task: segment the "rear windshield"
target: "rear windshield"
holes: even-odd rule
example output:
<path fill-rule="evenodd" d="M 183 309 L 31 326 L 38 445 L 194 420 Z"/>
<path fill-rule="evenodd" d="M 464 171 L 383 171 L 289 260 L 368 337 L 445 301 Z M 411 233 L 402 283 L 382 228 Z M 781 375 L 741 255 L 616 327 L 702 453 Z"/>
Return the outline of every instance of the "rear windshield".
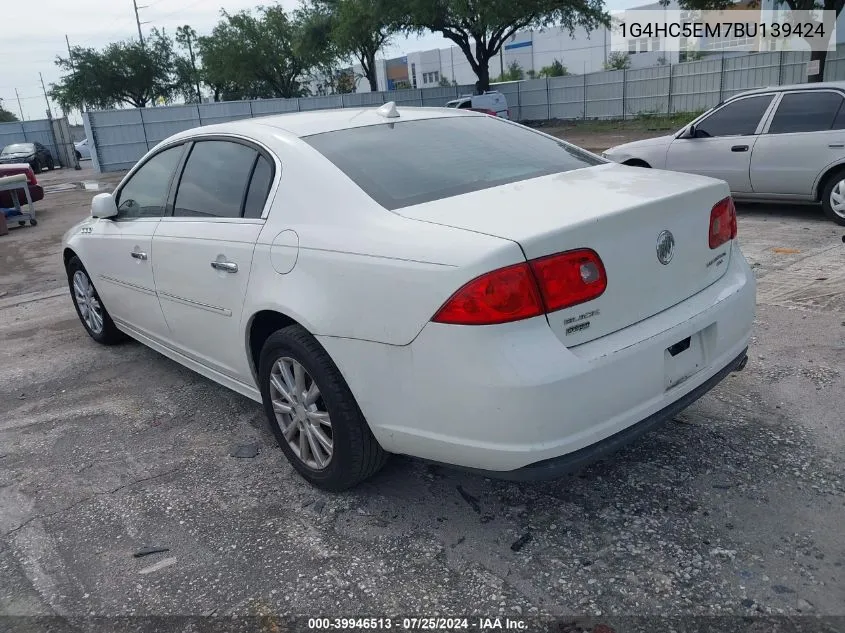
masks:
<path fill-rule="evenodd" d="M 604 161 L 575 147 L 489 116 L 480 117 L 452 117 L 383 124 L 316 134 L 303 139 L 330 160 L 371 197 L 386 208 L 392 210 L 538 177 L 596 165 Z"/>
<path fill-rule="evenodd" d="M 19 143 L 15 144 L 8 145 L 2 150 L 1 154 L 9 154 L 27 152 L 31 152 L 35 149 L 33 144 L 25 143 Z"/>

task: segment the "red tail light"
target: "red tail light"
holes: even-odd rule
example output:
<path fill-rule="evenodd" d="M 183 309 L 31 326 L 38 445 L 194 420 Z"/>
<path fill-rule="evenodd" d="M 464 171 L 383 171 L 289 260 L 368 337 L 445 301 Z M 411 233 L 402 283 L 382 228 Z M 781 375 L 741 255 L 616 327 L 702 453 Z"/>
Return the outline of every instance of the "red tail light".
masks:
<path fill-rule="evenodd" d="M 34 172 L 30 167 L 26 171 L 27 180 L 28 184 L 33 185 L 37 185 L 38 183 L 37 179 Z"/>
<path fill-rule="evenodd" d="M 716 204 L 711 210 L 709 230 L 709 248 L 714 249 L 729 241 L 736 238 L 737 234 L 737 222 L 735 206 L 731 197 L 727 197 Z"/>
<path fill-rule="evenodd" d="M 471 281 L 458 290 L 440 309 L 431 320 L 435 322 L 464 325 L 486 325 L 504 323 L 530 318 L 582 303 L 596 298 L 604 292 L 607 282 L 604 266 L 599 256 L 591 249 L 579 249 L 537 259 L 493 271 Z"/>
<path fill-rule="evenodd" d="M 606 273 L 602 262 L 597 253 L 589 249 L 578 249 L 534 260 L 529 263 L 538 281 L 545 307 L 547 312 L 552 312 L 597 298 L 605 291 L 607 283 Z"/>
<path fill-rule="evenodd" d="M 441 307 L 432 320 L 441 323 L 468 325 L 480 325 L 504 323 L 537 316 L 543 313 L 542 303 L 536 281 L 527 262 L 487 273 L 469 282 L 461 288 Z"/>

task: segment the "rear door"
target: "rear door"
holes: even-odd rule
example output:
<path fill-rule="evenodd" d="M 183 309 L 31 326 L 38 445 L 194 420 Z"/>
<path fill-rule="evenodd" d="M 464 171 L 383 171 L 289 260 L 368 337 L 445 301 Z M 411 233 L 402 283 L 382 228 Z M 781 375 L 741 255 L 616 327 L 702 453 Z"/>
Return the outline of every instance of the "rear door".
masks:
<path fill-rule="evenodd" d="M 154 273 L 161 308 L 169 328 L 172 345 L 185 355 L 217 371 L 244 382 L 252 380 L 246 359 L 244 337 L 241 327 L 242 308 L 250 274 L 255 243 L 264 224 L 262 216 L 275 169 L 273 159 L 265 152 L 245 141 L 229 137 L 217 137 L 195 141 L 170 201 L 171 213 L 161 221 L 153 237 Z"/>
<path fill-rule="evenodd" d="M 829 165 L 845 156 L 845 99 L 840 91 L 832 90 L 809 89 L 784 93 L 781 97 L 774 114 L 765 131 L 754 146 L 751 159 L 751 179 L 754 193 L 767 194 L 788 194 L 809 197 L 813 195 L 813 186 L 821 172 Z"/>
<path fill-rule="evenodd" d="M 667 154 L 666 169 L 697 174 L 725 180 L 733 193 L 751 193 L 750 167 L 752 151 L 763 125 L 764 117 L 772 104 L 774 93 L 769 93 L 741 98 L 727 103 L 696 123 L 696 138 L 678 138 L 672 141 Z"/>

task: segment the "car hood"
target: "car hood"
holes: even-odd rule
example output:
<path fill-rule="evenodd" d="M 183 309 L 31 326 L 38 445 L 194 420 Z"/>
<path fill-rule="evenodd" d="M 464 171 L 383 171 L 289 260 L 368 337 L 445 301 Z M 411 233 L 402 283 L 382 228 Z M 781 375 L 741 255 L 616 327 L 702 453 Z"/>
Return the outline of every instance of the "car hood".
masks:
<path fill-rule="evenodd" d="M 17 153 L 0 155 L 0 161 L 5 162 L 13 162 L 34 155 L 34 152 L 25 152 L 21 153 Z"/>
<path fill-rule="evenodd" d="M 610 148 L 604 153 L 609 154 L 613 152 L 626 152 L 630 150 L 648 147 L 667 146 L 675 139 L 675 133 L 663 136 L 640 140 L 618 145 Z"/>

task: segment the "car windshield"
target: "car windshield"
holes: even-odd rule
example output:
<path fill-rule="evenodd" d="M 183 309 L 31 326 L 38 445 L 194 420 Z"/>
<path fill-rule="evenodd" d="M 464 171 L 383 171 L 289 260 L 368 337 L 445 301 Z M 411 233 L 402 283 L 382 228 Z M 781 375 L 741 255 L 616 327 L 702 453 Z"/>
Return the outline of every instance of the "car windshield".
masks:
<path fill-rule="evenodd" d="M 2 154 L 8 154 L 29 153 L 34 152 L 35 148 L 33 144 L 29 143 L 18 143 L 8 145 L 2 150 Z"/>
<path fill-rule="evenodd" d="M 487 116 L 472 117 L 449 117 L 367 126 L 312 135 L 303 139 L 337 166 L 371 197 L 384 207 L 391 210 L 548 175 L 601 164 L 602 160 L 576 147 L 525 128 Z"/>

